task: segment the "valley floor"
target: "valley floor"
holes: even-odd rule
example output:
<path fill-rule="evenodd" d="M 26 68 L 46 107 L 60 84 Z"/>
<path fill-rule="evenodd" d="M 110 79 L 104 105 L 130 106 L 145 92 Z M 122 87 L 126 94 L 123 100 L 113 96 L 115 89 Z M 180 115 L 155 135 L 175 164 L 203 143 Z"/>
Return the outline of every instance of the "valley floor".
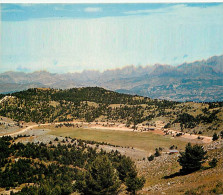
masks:
<path fill-rule="evenodd" d="M 33 142 L 35 143 L 40 142 L 49 143 L 50 141 L 54 144 L 56 144 L 55 140 L 56 136 L 60 142 L 64 140 L 64 144 L 67 144 L 71 142 L 71 138 L 75 138 L 85 140 L 90 140 L 100 142 L 104 142 L 105 144 L 99 144 L 98 148 L 101 148 L 107 151 L 117 150 L 121 153 L 131 157 L 135 162 L 140 175 L 143 175 L 146 179 L 146 183 L 143 189 L 138 193 L 145 194 L 212 194 L 218 193 L 223 187 L 223 139 L 213 143 L 210 137 L 204 137 L 203 140 L 194 135 L 172 136 L 178 133 L 173 131 L 167 135 L 161 128 L 150 131 L 145 131 L 135 130 L 128 128 L 123 124 L 93 123 L 87 123 L 75 121 L 75 122 L 70 123 L 70 128 L 64 125 L 68 123 L 38 124 L 23 124 L 23 128 L 19 128 L 10 130 L 10 126 L 7 134 L 13 136 L 24 135 L 15 141 L 24 143 Z M 207 161 L 204 165 L 207 168 L 188 175 L 181 176 L 177 175 L 181 167 L 179 165 L 177 161 L 179 153 L 169 155 L 169 149 L 172 145 L 177 146 L 177 151 L 183 151 L 188 142 L 203 144 L 208 151 L 209 161 L 212 157 L 216 157 L 219 161 L 217 167 L 209 169 Z M 147 157 L 155 153 L 155 148 L 161 148 L 161 156 L 157 157 L 152 161 L 148 161 Z M 96 147 L 96 144 L 87 144 L 92 147 Z M 4 191 L 0 191 L 0 193 L 7 194 L 8 192 Z M 1 135 L 7 135 L 2 130 Z"/>

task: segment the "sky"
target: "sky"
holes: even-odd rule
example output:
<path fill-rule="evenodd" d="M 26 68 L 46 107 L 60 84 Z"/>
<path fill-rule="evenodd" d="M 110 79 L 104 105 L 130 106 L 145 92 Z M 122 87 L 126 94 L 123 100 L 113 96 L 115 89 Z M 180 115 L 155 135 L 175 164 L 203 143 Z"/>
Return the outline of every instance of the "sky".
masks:
<path fill-rule="evenodd" d="M 223 3 L 161 3 L 157 4 L 153 3 L 129 4 L 123 4 L 0 4 L 0 10 L 1 14 L 0 23 L 0 73 L 8 71 L 17 71 L 30 72 L 43 70 L 55 73 L 80 72 L 84 70 L 96 70 L 103 71 L 109 69 L 121 68 L 128 65 L 143 66 L 157 64 L 167 64 L 175 66 L 187 62 L 205 59 L 215 55 L 223 55 Z"/>

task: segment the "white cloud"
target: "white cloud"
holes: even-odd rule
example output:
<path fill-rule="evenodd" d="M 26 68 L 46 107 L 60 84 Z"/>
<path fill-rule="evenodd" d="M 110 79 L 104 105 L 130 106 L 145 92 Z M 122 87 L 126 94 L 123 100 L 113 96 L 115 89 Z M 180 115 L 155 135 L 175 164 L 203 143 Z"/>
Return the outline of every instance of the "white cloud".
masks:
<path fill-rule="evenodd" d="M 101 12 L 102 10 L 102 8 L 98 7 L 88 7 L 83 10 L 86 12 L 95 12 L 93 13 L 97 12 Z"/>
<path fill-rule="evenodd" d="M 159 13 L 165 13 L 170 12 L 177 9 L 185 7 L 185 5 L 183 4 L 178 4 L 180 5 L 176 5 L 168 7 L 161 8 L 155 9 L 150 9 L 138 10 L 130 11 L 122 12 L 127 15 L 129 15 L 148 14 L 152 13 L 150 14 Z"/>
<path fill-rule="evenodd" d="M 91 69 L 104 70 L 132 64 L 136 65 L 139 64 L 143 65 L 159 63 L 168 64 L 177 64 L 182 63 L 186 60 L 191 61 L 207 58 L 213 55 L 218 55 L 222 54 L 223 48 L 223 6 L 210 7 L 206 8 L 192 7 L 175 8 L 172 12 L 164 12 L 163 14 L 133 15 L 122 17 L 111 17 L 84 19 L 74 19 L 68 18 L 64 19 L 58 18 L 49 19 L 45 20 L 39 19 L 24 21 L 1 21 L 2 30 L 1 31 L 0 58 L 4 67 L 0 66 L 0 73 L 8 69 L 12 70 L 19 66 L 28 68 L 32 70 L 46 69 L 52 72 L 68 72 L 81 71 L 85 69 Z M 181 56 L 188 55 L 186 59 Z"/>

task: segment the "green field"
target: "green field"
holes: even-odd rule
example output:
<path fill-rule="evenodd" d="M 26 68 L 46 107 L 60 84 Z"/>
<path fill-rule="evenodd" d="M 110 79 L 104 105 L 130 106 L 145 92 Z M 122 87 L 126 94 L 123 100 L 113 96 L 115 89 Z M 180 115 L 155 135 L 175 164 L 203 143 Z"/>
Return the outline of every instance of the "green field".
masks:
<path fill-rule="evenodd" d="M 48 133 L 50 134 L 58 136 L 69 137 L 86 140 L 92 140 L 102 142 L 106 142 L 112 144 L 121 146 L 132 147 L 144 150 L 154 152 L 155 148 L 160 147 L 168 149 L 171 145 L 177 145 L 179 149 L 184 149 L 187 142 L 181 141 L 177 139 L 172 139 L 169 137 L 161 135 L 154 134 L 150 132 L 136 132 L 108 130 L 85 129 L 83 128 L 66 128 L 68 127 L 56 128 L 52 126 L 50 127 L 45 127 L 52 130 Z"/>

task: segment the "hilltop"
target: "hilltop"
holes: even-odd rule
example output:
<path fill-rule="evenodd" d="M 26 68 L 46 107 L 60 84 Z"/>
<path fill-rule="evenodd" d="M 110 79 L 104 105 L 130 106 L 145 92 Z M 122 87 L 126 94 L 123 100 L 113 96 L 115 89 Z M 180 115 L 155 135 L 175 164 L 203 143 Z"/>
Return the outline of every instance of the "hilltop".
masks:
<path fill-rule="evenodd" d="M 97 121 L 102 122 L 117 122 L 125 124 L 127 127 L 131 126 L 136 130 L 139 126 L 150 125 L 154 126 L 156 121 L 161 121 L 165 124 L 164 128 L 171 128 L 179 131 L 197 134 L 202 134 L 212 136 L 214 132 L 219 132 L 223 127 L 223 102 L 201 103 L 189 102 L 183 103 L 174 101 L 160 100 L 139 96 L 119 93 L 96 87 L 88 87 L 84 88 L 75 88 L 63 90 L 59 89 L 49 89 L 35 88 L 11 94 L 11 96 L 3 94 L 0 103 L 0 115 L 19 121 L 41 123 L 60 122 L 77 120 L 89 122 Z"/>
<path fill-rule="evenodd" d="M 94 87 L 98 86 L 115 91 L 131 94 L 135 94 L 154 98 L 165 99 L 177 101 L 194 101 L 198 102 L 211 101 L 213 102 L 218 101 L 223 101 L 223 55 L 219 56 L 214 56 L 206 60 L 191 62 L 193 63 L 186 63 L 178 65 L 178 66 L 164 65 L 157 64 L 152 66 L 139 67 L 133 66 L 127 66 L 121 69 L 109 70 L 102 72 L 90 70 L 78 73 L 55 74 L 44 71 L 39 71 L 31 73 L 17 72 L 7 72 L 0 74 L 0 93 L 11 93 L 35 87 L 46 87 L 66 89 L 77 87 L 87 87 L 89 86 Z"/>

